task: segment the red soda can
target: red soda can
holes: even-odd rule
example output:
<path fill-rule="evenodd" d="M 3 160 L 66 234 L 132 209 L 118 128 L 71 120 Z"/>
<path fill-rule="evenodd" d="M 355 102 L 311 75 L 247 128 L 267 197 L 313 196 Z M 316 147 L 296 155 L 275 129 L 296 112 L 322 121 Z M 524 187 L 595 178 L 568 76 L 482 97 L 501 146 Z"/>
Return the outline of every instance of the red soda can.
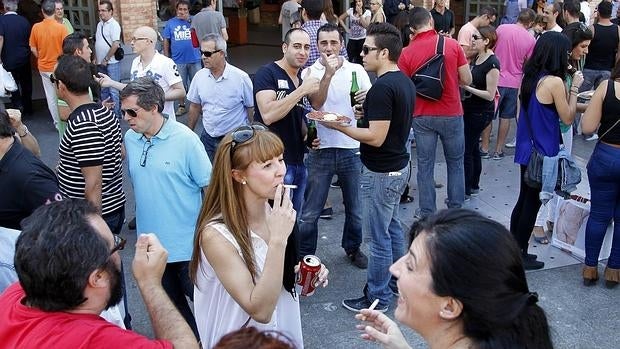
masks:
<path fill-rule="evenodd" d="M 316 289 L 315 284 L 317 281 L 318 275 L 321 268 L 321 261 L 317 256 L 313 255 L 306 255 L 302 260 L 300 266 L 297 283 L 302 286 L 301 293 L 302 296 L 306 296 L 311 293 Z"/>
<path fill-rule="evenodd" d="M 191 28 L 190 31 L 191 40 L 192 44 L 193 47 L 196 48 L 200 47 L 199 39 L 197 36 L 197 34 L 195 28 Z"/>

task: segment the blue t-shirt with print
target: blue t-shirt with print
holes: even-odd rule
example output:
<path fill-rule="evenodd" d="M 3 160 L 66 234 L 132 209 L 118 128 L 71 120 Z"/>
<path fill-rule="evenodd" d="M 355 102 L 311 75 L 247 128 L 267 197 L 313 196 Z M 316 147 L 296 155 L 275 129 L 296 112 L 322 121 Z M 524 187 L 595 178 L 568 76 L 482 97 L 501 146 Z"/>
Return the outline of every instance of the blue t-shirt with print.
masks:
<path fill-rule="evenodd" d="M 163 38 L 170 40 L 170 45 L 171 57 L 176 64 L 188 64 L 200 62 L 200 52 L 198 48 L 194 48 L 192 44 L 190 31 L 191 25 L 189 22 L 176 17 L 168 20 L 163 32 Z"/>

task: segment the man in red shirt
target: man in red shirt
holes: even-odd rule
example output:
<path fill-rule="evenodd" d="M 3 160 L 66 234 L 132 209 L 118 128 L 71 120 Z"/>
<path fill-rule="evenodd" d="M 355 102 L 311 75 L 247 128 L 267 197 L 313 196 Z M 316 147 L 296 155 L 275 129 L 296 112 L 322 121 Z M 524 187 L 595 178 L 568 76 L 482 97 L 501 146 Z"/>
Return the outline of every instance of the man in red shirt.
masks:
<path fill-rule="evenodd" d="M 152 322 L 157 340 L 152 340 L 109 323 L 98 315 L 104 310 L 121 300 L 120 251 L 124 248 L 125 240 L 112 233 L 94 207 L 85 200 L 66 200 L 39 207 L 29 218 L 22 222 L 22 231 L 16 243 L 15 268 L 20 282 L 12 285 L 0 296 L 0 346 L 10 348 L 100 348 L 104 347 L 127 348 L 199 348 L 190 328 L 166 294 L 161 284 L 161 278 L 167 261 L 167 252 L 153 234 L 141 235 L 138 239 L 132 269 Z"/>
<path fill-rule="evenodd" d="M 448 198 L 446 203 L 449 208 L 459 208 L 463 204 L 465 196 L 464 173 L 464 135 L 463 112 L 460 98 L 459 85 L 470 85 L 472 77 L 464 52 L 456 40 L 444 36 L 444 87 L 440 100 L 434 101 L 417 95 L 413 116 L 412 126 L 415 134 L 416 144 L 418 171 L 417 179 L 420 199 L 420 207 L 415 217 L 426 216 L 436 211 L 436 197 L 434 181 L 434 173 L 437 139 L 441 139 L 447 164 L 448 180 Z M 429 59 L 435 54 L 439 35 L 433 28 L 432 18 L 428 10 L 420 9 L 412 12 L 410 19 L 411 30 L 414 34 L 413 38 L 408 46 L 404 48 L 398 62 L 398 66 L 403 73 L 410 77 Z"/>

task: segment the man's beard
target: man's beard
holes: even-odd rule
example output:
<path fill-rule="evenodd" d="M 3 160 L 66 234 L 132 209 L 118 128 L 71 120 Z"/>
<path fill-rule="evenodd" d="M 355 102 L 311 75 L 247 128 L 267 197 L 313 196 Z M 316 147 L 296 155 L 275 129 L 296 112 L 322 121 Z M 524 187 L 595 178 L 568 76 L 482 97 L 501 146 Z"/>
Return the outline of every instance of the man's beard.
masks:
<path fill-rule="evenodd" d="M 106 310 L 110 308 L 119 304 L 122 299 L 123 293 L 123 286 L 121 282 L 122 276 L 120 268 L 117 268 L 112 261 L 109 261 L 107 269 L 111 276 L 111 293 L 105 308 Z"/>

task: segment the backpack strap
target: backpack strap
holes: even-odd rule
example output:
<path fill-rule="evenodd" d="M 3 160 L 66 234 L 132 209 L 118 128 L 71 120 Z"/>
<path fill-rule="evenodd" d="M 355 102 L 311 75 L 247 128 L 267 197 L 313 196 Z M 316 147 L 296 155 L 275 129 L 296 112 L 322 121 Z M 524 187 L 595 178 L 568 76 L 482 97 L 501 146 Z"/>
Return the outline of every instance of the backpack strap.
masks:
<path fill-rule="evenodd" d="M 444 36 L 442 35 L 438 35 L 438 40 L 436 50 L 436 54 L 443 55 L 444 51 Z"/>

